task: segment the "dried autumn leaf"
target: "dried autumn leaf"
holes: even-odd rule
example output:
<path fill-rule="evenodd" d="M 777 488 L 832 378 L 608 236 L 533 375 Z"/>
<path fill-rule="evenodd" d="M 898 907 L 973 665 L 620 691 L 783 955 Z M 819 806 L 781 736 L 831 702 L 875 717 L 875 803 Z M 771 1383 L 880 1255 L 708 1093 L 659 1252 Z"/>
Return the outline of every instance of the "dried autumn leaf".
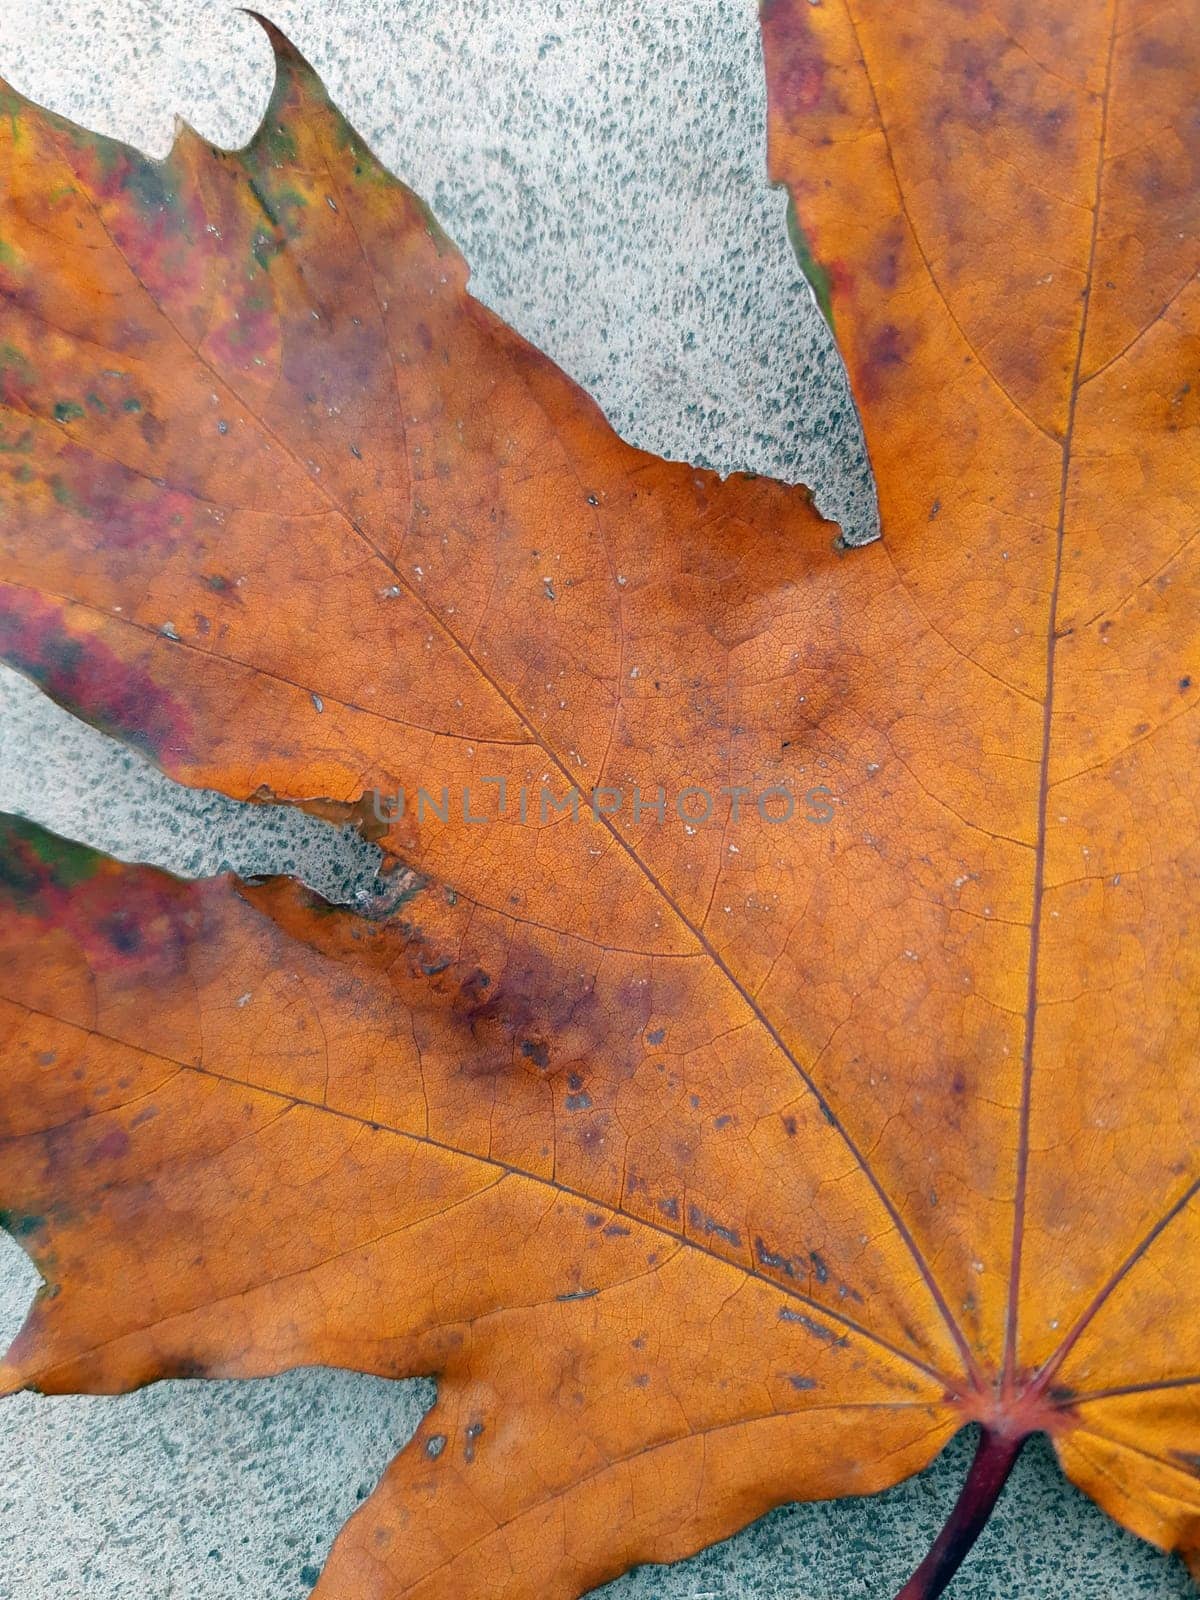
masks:
<path fill-rule="evenodd" d="M 321 1597 L 572 1597 L 636 1561 L 681 1557 L 783 1499 L 874 1492 L 924 1465 L 967 1420 L 985 1427 L 965 1496 L 905 1597 L 940 1593 L 1031 1430 L 1049 1431 L 1067 1472 L 1127 1527 L 1187 1554 L 1200 1548 L 1195 1162 L 1199 856 L 1192 774 L 1197 638 L 1197 249 L 1197 12 L 876 4 L 856 25 L 843 5 L 777 0 L 764 13 L 775 174 L 790 181 L 847 355 L 878 472 L 885 540 L 844 553 L 799 490 L 655 461 L 618 441 L 579 390 L 466 294 L 464 265 L 411 195 L 376 165 L 277 35 L 278 83 L 262 129 L 244 152 L 216 152 L 186 130 L 160 165 L 5 95 L 0 261 L 1 653 L 74 711 L 145 750 L 181 781 L 362 813 L 365 792 L 447 788 L 447 817 L 393 817 L 384 841 L 403 866 L 370 916 L 330 907 L 293 884 L 181 883 L 8 823 L 0 890 L 5 1056 L 0 1197 L 47 1282 L 4 1367 L 7 1386 L 110 1393 L 169 1375 L 253 1375 L 319 1361 L 392 1376 L 437 1373 L 439 1402 L 334 1545 Z M 632 813 L 633 788 L 719 797 L 707 825 Z M 543 787 L 622 790 L 577 819 L 516 800 Z M 781 825 L 756 796 L 821 784 L 838 802 Z"/>

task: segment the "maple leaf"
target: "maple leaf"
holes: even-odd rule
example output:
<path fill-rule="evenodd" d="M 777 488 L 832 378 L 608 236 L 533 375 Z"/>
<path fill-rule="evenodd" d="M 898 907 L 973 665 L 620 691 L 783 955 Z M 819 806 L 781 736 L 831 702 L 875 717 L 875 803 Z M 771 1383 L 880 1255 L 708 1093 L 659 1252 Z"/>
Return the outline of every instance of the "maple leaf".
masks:
<path fill-rule="evenodd" d="M 1025 1437 L 1045 1429 L 1069 1475 L 1128 1528 L 1193 1557 L 1200 1546 L 1195 1138 L 1200 850 L 1191 777 L 1200 676 L 1196 563 L 1200 209 L 1196 9 L 773 3 L 764 10 L 774 176 L 788 181 L 849 367 L 878 473 L 884 540 L 850 553 L 798 489 L 656 461 L 619 441 L 580 391 L 465 292 L 466 268 L 416 199 L 376 164 L 278 34 L 276 92 L 252 144 L 228 154 L 184 130 L 161 165 L 5 95 L 0 212 L 0 653 L 73 711 L 145 751 L 178 780 L 360 818 L 378 831 L 394 865 L 377 905 L 336 909 L 293 883 L 177 882 L 8 821 L 0 861 L 1 1199 L 46 1282 L 2 1369 L 6 1388 L 115 1393 L 164 1376 L 259 1376 L 307 1362 L 438 1379 L 438 1402 L 334 1545 L 321 1597 L 573 1597 L 637 1561 L 677 1559 L 784 1500 L 875 1492 L 921 1467 L 968 1421 L 983 1429 L 965 1492 L 904 1600 L 940 1594 L 985 1518 Z M 372 819 L 368 795 L 427 795 Z"/>

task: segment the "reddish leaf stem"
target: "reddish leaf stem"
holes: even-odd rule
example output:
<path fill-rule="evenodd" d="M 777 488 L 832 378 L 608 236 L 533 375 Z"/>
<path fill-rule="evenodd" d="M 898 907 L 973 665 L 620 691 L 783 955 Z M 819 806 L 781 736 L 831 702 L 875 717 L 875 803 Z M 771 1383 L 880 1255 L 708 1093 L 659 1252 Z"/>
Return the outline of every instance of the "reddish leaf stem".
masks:
<path fill-rule="evenodd" d="M 989 1519 L 1028 1435 L 1006 1434 L 984 1427 L 974 1459 L 957 1501 L 928 1554 L 898 1594 L 895 1600 L 936 1600 L 943 1594 Z"/>

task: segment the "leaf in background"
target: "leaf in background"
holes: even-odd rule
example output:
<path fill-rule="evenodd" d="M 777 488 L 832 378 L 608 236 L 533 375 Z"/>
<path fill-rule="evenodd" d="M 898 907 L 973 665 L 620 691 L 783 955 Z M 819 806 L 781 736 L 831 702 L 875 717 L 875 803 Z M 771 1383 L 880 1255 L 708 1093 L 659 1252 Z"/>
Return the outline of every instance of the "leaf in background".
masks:
<path fill-rule="evenodd" d="M 1128 1525 L 1168 1546 L 1197 1545 L 1195 1208 L 1197 837 L 1188 773 L 1197 613 L 1188 562 L 1196 505 L 1189 289 L 1088 389 L 1073 354 L 1120 323 L 1079 297 L 1097 269 L 1118 284 L 1130 258 L 1186 268 L 1154 229 L 1196 234 L 1194 213 L 1093 209 L 1099 126 L 1139 91 L 1103 68 L 1108 35 L 1059 42 L 1052 78 L 957 8 L 938 10 L 939 97 L 905 135 L 955 283 L 937 287 L 893 190 L 901 160 L 842 9 L 805 3 L 765 13 L 776 173 L 797 173 L 798 214 L 829 284 L 879 471 L 885 541 L 847 553 L 797 489 L 660 462 L 621 443 L 574 385 L 466 294 L 463 263 L 414 198 L 374 163 L 285 42 L 265 123 L 244 152 L 216 152 L 185 129 L 164 164 L 80 131 L 8 94 L 0 155 L 0 653 L 76 713 L 145 750 L 179 780 L 364 816 L 367 791 L 448 791 L 445 821 L 410 804 L 383 832 L 398 875 L 369 915 L 331 908 L 292 884 L 179 883 L 9 824 L 0 884 L 5 1064 L 0 1200 L 48 1282 L 6 1363 L 8 1387 L 115 1392 L 164 1376 L 253 1375 L 320 1361 L 393 1376 L 436 1372 L 439 1402 L 334 1546 L 321 1596 L 574 1596 L 637 1561 L 676 1559 L 785 1499 L 873 1492 L 922 1467 L 965 1421 L 986 1427 L 962 1506 L 909 1596 L 936 1594 L 1028 1432 L 1046 1428 L 1069 1471 Z M 1030 176 L 1065 189 L 1062 220 L 990 225 L 980 172 L 1021 168 L 1032 105 L 1055 83 L 1048 154 L 1011 191 L 1036 211 Z M 903 63 L 936 73 L 915 13 L 912 46 L 873 35 L 897 101 L 916 117 Z M 617 809 L 542 814 L 541 787 L 621 790 Z M 837 803 L 786 822 L 756 797 L 822 785 Z M 1033 311 L 1020 275 L 1036 253 L 1059 288 Z M 671 804 L 688 787 L 715 797 L 709 822 L 684 824 Z M 1171 17 L 1142 28 L 1136 49 L 1171 48 Z M 954 116 L 986 123 L 975 171 Z M 1168 81 L 1195 86 L 1181 35 Z"/>

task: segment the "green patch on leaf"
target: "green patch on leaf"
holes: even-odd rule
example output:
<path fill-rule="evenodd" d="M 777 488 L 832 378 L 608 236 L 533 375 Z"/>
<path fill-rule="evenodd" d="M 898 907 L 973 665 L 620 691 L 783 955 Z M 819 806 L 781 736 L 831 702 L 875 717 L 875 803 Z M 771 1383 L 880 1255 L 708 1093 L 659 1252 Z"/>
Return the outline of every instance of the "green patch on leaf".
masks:
<path fill-rule="evenodd" d="M 48 481 L 56 502 L 79 517 L 86 519 L 90 517 L 89 508 L 79 498 L 59 474 L 53 474 Z"/>
<path fill-rule="evenodd" d="M 32 381 L 34 373 L 27 356 L 10 344 L 0 344 L 0 373 L 11 370 L 26 382 Z"/>
<path fill-rule="evenodd" d="M 52 833 L 27 820 L 13 816 L 0 817 L 0 892 L 11 891 L 29 893 L 51 886 L 69 891 L 92 878 L 104 863 L 105 857 L 100 852 Z"/>
<path fill-rule="evenodd" d="M 263 123 L 260 136 L 264 152 L 273 165 L 280 166 L 295 163 L 297 156 L 297 149 L 293 135 L 284 122 L 269 118 Z"/>
<path fill-rule="evenodd" d="M 45 1218 L 38 1214 L 0 1209 L 0 1227 L 15 1239 L 20 1240 L 26 1239 L 39 1232 L 45 1227 Z"/>
<path fill-rule="evenodd" d="M 31 429 L 24 429 L 18 434 L 11 434 L 4 425 L 0 423 L 0 454 L 27 454 L 32 453 L 34 446 L 33 433 Z"/>
<path fill-rule="evenodd" d="M 828 272 L 813 255 L 809 242 L 798 217 L 793 200 L 789 196 L 787 208 L 787 224 L 789 236 L 799 265 L 811 288 L 819 308 L 832 331 L 833 319 L 831 297 L 831 282 Z"/>

